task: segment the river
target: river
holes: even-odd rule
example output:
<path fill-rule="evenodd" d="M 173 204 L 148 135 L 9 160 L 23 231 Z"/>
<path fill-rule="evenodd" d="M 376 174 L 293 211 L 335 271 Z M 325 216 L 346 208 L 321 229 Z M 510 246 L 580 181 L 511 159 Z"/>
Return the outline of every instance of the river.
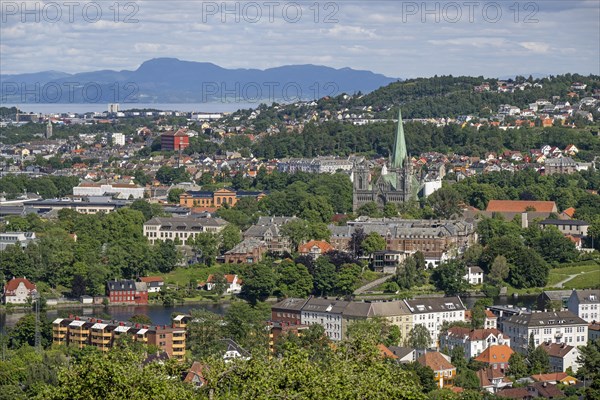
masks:
<path fill-rule="evenodd" d="M 194 309 L 202 309 L 222 315 L 227 311 L 230 303 L 198 303 L 196 304 L 188 304 L 171 307 L 166 307 L 159 305 L 117 306 L 106 307 L 100 306 L 91 307 L 82 305 L 77 307 L 48 310 L 46 315 L 49 320 L 53 320 L 60 315 L 70 314 L 82 316 L 94 316 L 98 317 L 102 316 L 121 321 L 126 321 L 132 316 L 138 314 L 143 314 L 148 316 L 154 323 L 159 325 L 170 324 L 172 313 L 188 313 Z M 524 295 L 517 298 L 505 296 L 495 299 L 494 305 L 512 305 L 520 307 L 533 308 L 538 295 Z M 14 326 L 18 320 L 27 313 L 19 311 L 10 313 L 0 312 L 0 332 L 4 332 L 5 328 Z M 462 300 L 467 308 L 471 308 L 475 302 L 480 298 L 477 297 L 469 297 Z"/>
<path fill-rule="evenodd" d="M 112 307 L 96 306 L 92 307 L 83 305 L 76 307 L 47 310 L 46 314 L 47 318 L 52 321 L 60 315 L 66 315 L 70 314 L 82 316 L 103 316 L 108 319 L 123 321 L 127 321 L 131 316 L 138 314 L 146 315 L 151 319 L 154 324 L 162 325 L 171 323 L 171 317 L 172 313 L 188 313 L 194 309 L 202 309 L 223 315 L 229 306 L 229 303 L 198 303 L 196 304 L 190 304 L 178 305 L 171 307 L 165 307 L 161 305 L 111 306 Z M 7 313 L 5 312 L 0 312 L 0 332 L 4 332 L 5 328 L 14 326 L 18 320 L 27 313 L 19 311 Z"/>

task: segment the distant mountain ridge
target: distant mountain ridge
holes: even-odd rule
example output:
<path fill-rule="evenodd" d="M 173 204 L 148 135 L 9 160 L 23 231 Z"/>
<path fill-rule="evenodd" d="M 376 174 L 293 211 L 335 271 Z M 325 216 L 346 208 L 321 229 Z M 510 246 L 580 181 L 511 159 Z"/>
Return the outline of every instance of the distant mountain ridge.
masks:
<path fill-rule="evenodd" d="M 71 74 L 55 71 L 0 76 L 2 102 L 22 104 L 31 103 L 85 103 L 108 102 L 179 103 L 202 102 L 217 102 L 292 101 L 314 99 L 346 93 L 368 93 L 380 87 L 399 80 L 372 72 L 347 68 L 338 69 L 310 64 L 281 66 L 267 69 L 229 69 L 207 62 L 184 61 L 174 58 L 156 58 L 143 62 L 136 71 L 123 70 L 119 71 L 103 70 Z"/>

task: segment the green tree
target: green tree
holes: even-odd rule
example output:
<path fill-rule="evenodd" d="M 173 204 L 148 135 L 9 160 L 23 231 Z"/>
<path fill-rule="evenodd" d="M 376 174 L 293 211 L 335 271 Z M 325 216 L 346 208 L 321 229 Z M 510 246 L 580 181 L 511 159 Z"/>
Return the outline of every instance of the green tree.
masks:
<path fill-rule="evenodd" d="M 515 379 L 519 379 L 528 375 L 528 369 L 525 358 L 518 352 L 514 352 L 509 359 L 509 366 L 507 374 L 515 378 Z"/>
<path fill-rule="evenodd" d="M 307 268 L 302 264 L 297 264 L 288 260 L 284 260 L 279 267 L 278 272 L 277 286 L 282 295 L 286 297 L 298 297 L 302 298 L 307 296 L 313 291 L 313 280 Z"/>
<path fill-rule="evenodd" d="M 8 340 L 11 348 L 18 348 L 24 345 L 35 346 L 35 333 L 36 321 L 35 314 L 31 313 L 20 318 L 17 322 L 14 327 L 8 330 Z M 39 322 L 39 327 L 41 342 L 42 347 L 48 347 L 52 340 L 52 325 L 46 318 L 44 315 L 40 315 Z"/>
<path fill-rule="evenodd" d="M 242 236 L 240 231 L 238 227 L 232 224 L 227 224 L 220 233 L 220 245 L 219 252 L 224 253 L 230 250 L 242 241 Z"/>
<path fill-rule="evenodd" d="M 458 375 L 455 381 L 456 385 L 465 389 L 471 390 L 475 390 L 480 391 L 480 382 L 476 372 L 470 369 L 463 369 Z"/>
<path fill-rule="evenodd" d="M 489 271 L 488 278 L 492 284 L 497 285 L 501 285 L 508 276 L 509 274 L 509 266 L 506 258 L 502 255 L 498 255 L 494 260 L 491 266 L 490 273 Z"/>
<path fill-rule="evenodd" d="M 255 304 L 259 301 L 264 301 L 272 294 L 275 287 L 276 276 L 270 266 L 263 263 L 257 263 L 249 266 L 247 270 L 243 273 L 243 283 L 241 295 L 247 299 L 253 304 Z"/>
<path fill-rule="evenodd" d="M 421 324 L 415 324 L 409 333 L 408 338 L 408 345 L 413 348 L 421 350 L 424 350 L 430 347 L 432 341 L 431 336 L 428 330 L 425 325 Z"/>
<path fill-rule="evenodd" d="M 335 265 L 334 265 L 328 261 L 327 257 L 319 257 L 315 263 L 315 268 L 314 272 L 313 277 L 315 292 L 323 296 L 332 293 L 336 285 L 336 278 L 337 278 Z"/>
<path fill-rule="evenodd" d="M 193 241 L 188 239 L 190 243 L 196 252 L 198 252 L 205 264 L 209 266 L 213 265 L 218 251 L 219 239 L 217 235 L 209 232 L 201 232 L 196 235 Z"/>
<path fill-rule="evenodd" d="M 362 242 L 360 246 L 363 254 L 368 255 L 372 255 L 376 251 L 384 250 L 386 247 L 386 242 L 384 238 L 380 234 L 376 232 L 370 232 Z"/>
<path fill-rule="evenodd" d="M 280 230 L 282 235 L 288 238 L 294 250 L 297 250 L 298 246 L 309 238 L 309 224 L 305 221 L 301 219 L 295 219 L 283 225 Z"/>
<path fill-rule="evenodd" d="M 447 186 L 443 186 L 443 187 L 433 192 L 427 199 L 428 203 L 432 208 L 437 218 L 450 219 L 457 215 L 459 215 L 461 211 L 460 206 L 461 199 L 459 193 L 451 187 Z"/>
<path fill-rule="evenodd" d="M 170 190 L 169 191 L 167 197 L 168 202 L 170 203 L 179 204 L 180 199 L 179 198 L 181 194 L 185 193 L 185 190 L 180 188 L 174 188 Z"/>
<path fill-rule="evenodd" d="M 455 295 L 465 293 L 470 286 L 464 277 L 466 274 L 466 268 L 461 262 L 454 260 L 445 263 L 436 268 L 430 277 L 437 289 L 444 291 L 445 294 L 450 295 Z"/>

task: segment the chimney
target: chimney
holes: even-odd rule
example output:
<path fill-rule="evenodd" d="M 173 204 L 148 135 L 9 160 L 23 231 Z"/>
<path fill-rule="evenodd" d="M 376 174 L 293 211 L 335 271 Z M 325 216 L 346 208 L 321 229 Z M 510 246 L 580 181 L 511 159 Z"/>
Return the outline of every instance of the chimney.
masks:
<path fill-rule="evenodd" d="M 522 214 L 521 212 L 521 224 L 523 229 L 529 228 L 528 227 L 528 223 L 527 212 L 523 212 Z"/>

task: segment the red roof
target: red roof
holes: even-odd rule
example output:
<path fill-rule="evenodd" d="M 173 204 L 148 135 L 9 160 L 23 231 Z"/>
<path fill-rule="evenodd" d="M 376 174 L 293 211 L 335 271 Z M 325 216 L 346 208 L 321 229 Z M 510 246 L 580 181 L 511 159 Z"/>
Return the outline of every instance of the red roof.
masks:
<path fill-rule="evenodd" d="M 394 354 L 391 350 L 384 345 L 382 344 L 378 344 L 377 347 L 380 353 L 380 355 L 384 357 L 385 358 L 397 359 L 399 357 L 398 356 Z"/>
<path fill-rule="evenodd" d="M 228 284 L 232 284 L 237 276 L 238 275 L 232 274 L 225 274 L 224 276 Z M 208 283 L 212 283 L 213 279 L 213 274 L 212 274 L 208 276 L 207 281 Z M 239 277 L 237 280 L 237 283 L 241 285 L 242 283 L 242 281 Z"/>
<path fill-rule="evenodd" d="M 312 248 L 316 246 L 320 249 L 321 254 L 325 253 L 334 249 L 332 245 L 325 241 L 320 241 L 312 240 L 302 245 L 300 245 L 298 249 L 299 253 L 310 253 Z"/>
<path fill-rule="evenodd" d="M 532 375 L 531 378 L 536 381 L 541 382 L 558 382 L 570 376 L 567 373 L 563 372 L 554 372 L 552 373 L 540 374 Z"/>
<path fill-rule="evenodd" d="M 526 212 L 528 208 L 532 208 L 537 212 L 545 212 L 549 213 L 558 211 L 557 210 L 555 202 L 551 201 L 539 201 L 517 200 L 490 200 L 486 209 L 489 212 Z"/>
<path fill-rule="evenodd" d="M 576 209 L 572 207 L 569 207 L 563 211 L 563 214 L 565 214 L 571 218 L 573 218 L 573 217 L 575 213 Z"/>
<path fill-rule="evenodd" d="M 148 277 L 140 277 L 139 280 L 146 283 L 155 282 L 162 282 L 163 280 L 163 278 L 159 276 L 150 276 Z"/>
<path fill-rule="evenodd" d="M 510 357 L 514 352 L 509 346 L 503 345 L 493 345 L 485 349 L 480 355 L 475 358 L 476 361 L 478 361 L 490 364 L 501 363 L 508 363 Z"/>
<path fill-rule="evenodd" d="M 434 371 L 451 370 L 456 368 L 448 361 L 438 352 L 428 352 L 423 355 L 417 359 L 418 363 L 424 366 L 428 366 Z"/>
<path fill-rule="evenodd" d="M 28 280 L 25 278 L 14 278 L 7 282 L 5 286 L 5 293 L 12 292 L 14 292 L 18 287 L 20 283 L 23 283 L 25 286 L 29 291 L 36 290 L 36 285 L 32 283 Z"/>

